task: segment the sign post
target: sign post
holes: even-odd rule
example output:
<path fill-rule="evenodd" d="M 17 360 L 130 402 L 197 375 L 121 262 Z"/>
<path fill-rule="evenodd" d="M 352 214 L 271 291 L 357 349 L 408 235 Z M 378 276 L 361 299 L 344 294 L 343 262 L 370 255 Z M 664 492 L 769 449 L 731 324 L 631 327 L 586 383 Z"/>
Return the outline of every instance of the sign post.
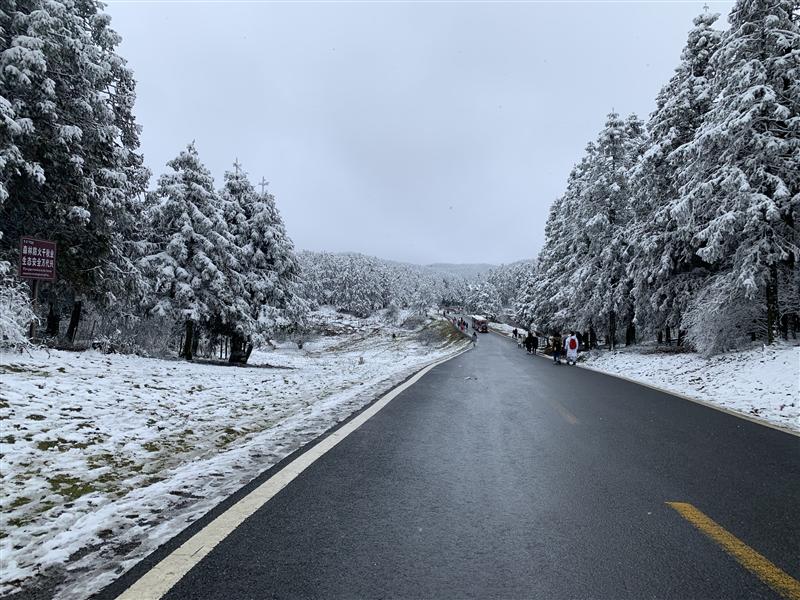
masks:
<path fill-rule="evenodd" d="M 56 267 L 57 247 L 56 242 L 36 239 L 31 237 L 23 236 L 20 240 L 19 278 L 32 280 L 31 286 L 32 300 L 34 311 L 38 295 L 38 281 L 56 281 Z M 35 320 L 31 320 L 29 335 L 31 339 L 35 336 Z"/>

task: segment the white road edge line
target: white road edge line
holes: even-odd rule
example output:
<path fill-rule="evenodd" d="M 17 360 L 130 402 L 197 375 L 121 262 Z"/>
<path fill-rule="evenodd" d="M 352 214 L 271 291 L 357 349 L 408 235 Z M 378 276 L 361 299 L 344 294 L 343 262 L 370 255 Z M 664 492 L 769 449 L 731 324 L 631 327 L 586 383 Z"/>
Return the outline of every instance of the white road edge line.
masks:
<path fill-rule="evenodd" d="M 116 600 L 159 600 L 187 573 L 234 530 L 312 464 L 376 414 L 402 392 L 414 384 L 432 369 L 464 353 L 468 347 L 448 357 L 434 362 L 424 367 L 402 384 L 394 388 L 350 421 L 295 459 L 216 518 L 152 568 L 119 596 Z"/>
<path fill-rule="evenodd" d="M 800 437 L 800 432 L 782 426 L 738 411 L 678 392 L 650 384 L 619 374 L 606 371 L 583 364 L 576 364 L 580 368 L 623 380 L 692 402 L 698 404 L 705 406 L 742 419 L 798 437 Z M 494 330 L 491 331 L 504 338 L 509 338 L 511 337 Z M 553 359 L 542 354 L 536 354 L 535 356 L 549 360 Z"/>

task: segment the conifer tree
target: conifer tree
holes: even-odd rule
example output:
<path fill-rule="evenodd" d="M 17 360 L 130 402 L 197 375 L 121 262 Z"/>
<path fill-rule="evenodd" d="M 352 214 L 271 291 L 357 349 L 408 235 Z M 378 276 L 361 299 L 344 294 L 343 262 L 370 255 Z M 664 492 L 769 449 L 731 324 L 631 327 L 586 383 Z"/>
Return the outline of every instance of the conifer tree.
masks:
<path fill-rule="evenodd" d="M 217 320 L 227 324 L 233 302 L 229 273 L 230 267 L 235 258 L 232 252 L 233 242 L 224 219 L 220 200 L 214 188 L 212 175 L 200 161 L 195 145 L 191 143 L 178 156 L 166 164 L 174 171 L 160 176 L 154 204 L 147 210 L 148 234 L 148 250 L 140 263 L 152 282 L 152 296 L 148 305 L 151 313 L 183 320 L 185 325 L 185 335 L 182 356 L 192 359 L 195 325 Z"/>
<path fill-rule="evenodd" d="M 139 153 L 139 129 L 132 112 L 135 96 L 135 84 L 131 70 L 116 52 L 121 37 L 109 27 L 110 19 L 95 0 L 7 0 L 0 11 L 0 116 L 0 223 L 5 234 L 0 241 L 0 257 L 15 261 L 21 234 L 55 240 L 59 245 L 57 268 L 62 290 L 70 296 L 81 294 L 110 305 L 124 300 L 124 296 L 136 293 L 143 283 L 131 258 L 141 203 L 148 176 Z"/>
<path fill-rule="evenodd" d="M 781 285 L 791 285 L 800 255 L 797 220 L 800 203 L 800 36 L 795 3 L 790 0 L 738 0 L 729 17 L 730 26 L 711 62 L 714 70 L 713 95 L 715 99 L 691 145 L 692 162 L 685 171 L 683 189 L 688 217 L 695 221 L 696 232 L 693 238 L 697 255 L 723 277 L 715 279 L 720 294 L 763 305 L 765 337 L 771 344 L 778 321 Z M 736 328 L 744 323 L 728 323 Z"/>
<path fill-rule="evenodd" d="M 634 214 L 632 228 L 633 247 L 628 273 L 634 284 L 636 322 L 649 330 L 666 331 L 668 339 L 671 329 L 678 329 L 683 315 L 696 290 L 709 274 L 708 266 L 696 253 L 692 242 L 694 221 L 685 215 L 687 207 L 680 193 L 679 175 L 694 162 L 688 148 L 713 101 L 711 58 L 719 46 L 722 33 L 712 27 L 720 15 L 704 12 L 694 19 L 694 27 L 690 32 L 677 71 L 657 96 L 657 106 L 648 123 L 649 141 L 644 153 L 633 173 Z"/>

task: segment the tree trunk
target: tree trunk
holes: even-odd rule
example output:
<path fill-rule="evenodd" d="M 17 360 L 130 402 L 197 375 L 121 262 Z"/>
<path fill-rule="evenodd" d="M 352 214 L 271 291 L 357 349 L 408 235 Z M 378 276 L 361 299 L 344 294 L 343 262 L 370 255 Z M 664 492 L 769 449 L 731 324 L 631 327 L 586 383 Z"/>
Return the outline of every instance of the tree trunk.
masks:
<path fill-rule="evenodd" d="M 229 361 L 230 364 L 243 364 L 247 361 L 245 354 L 245 340 L 240 334 L 234 333 L 231 338 Z"/>
<path fill-rule="evenodd" d="M 609 316 L 609 320 L 608 341 L 609 349 L 612 350 L 616 347 L 616 336 L 615 338 L 616 330 L 616 313 L 612 310 Z"/>
<path fill-rule="evenodd" d="M 661 330 L 659 330 L 657 334 L 657 342 L 660 346 L 663 342 L 663 331 Z"/>
<path fill-rule="evenodd" d="M 68 341 L 72 343 L 74 342 L 81 317 L 82 309 L 82 301 L 76 300 L 74 303 L 66 336 Z"/>
<path fill-rule="evenodd" d="M 632 322 L 627 325 L 626 331 L 626 347 L 636 343 L 636 337 L 635 326 Z"/>
<path fill-rule="evenodd" d="M 683 345 L 683 340 L 686 332 L 683 330 L 679 329 L 678 332 L 678 336 L 677 345 L 680 347 L 684 346 Z"/>
<path fill-rule="evenodd" d="M 777 266 L 773 264 L 769 268 L 769 276 L 766 288 L 767 328 L 767 344 L 773 344 L 775 340 L 775 331 L 778 320 L 778 287 Z"/>
<path fill-rule="evenodd" d="M 246 349 L 243 364 L 247 363 L 253 350 L 253 345 L 252 343 L 248 343 Z"/>
<path fill-rule="evenodd" d="M 671 328 L 668 326 L 665 327 L 665 332 L 666 342 L 668 346 L 671 346 L 672 340 Z"/>
<path fill-rule="evenodd" d="M 595 329 L 590 324 L 589 333 L 589 346 L 592 350 L 593 349 L 597 347 L 597 337 Z"/>
<path fill-rule="evenodd" d="M 187 319 L 185 325 L 185 331 L 183 351 L 182 350 L 181 356 L 187 360 L 192 360 L 193 356 L 194 340 L 194 323 L 191 319 Z"/>
<path fill-rule="evenodd" d="M 49 302 L 49 309 L 46 322 L 46 328 L 45 335 L 51 337 L 57 337 L 60 332 L 60 318 L 59 314 L 55 310 L 54 302 Z"/>

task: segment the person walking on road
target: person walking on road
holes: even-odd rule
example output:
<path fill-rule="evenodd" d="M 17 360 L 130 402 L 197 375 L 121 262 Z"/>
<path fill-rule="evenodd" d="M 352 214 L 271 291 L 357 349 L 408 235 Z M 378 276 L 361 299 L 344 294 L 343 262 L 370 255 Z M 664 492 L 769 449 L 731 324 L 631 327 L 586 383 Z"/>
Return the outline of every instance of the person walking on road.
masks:
<path fill-rule="evenodd" d="M 555 334 L 551 339 L 551 343 L 553 350 L 553 354 L 554 364 L 559 365 L 561 364 L 560 357 L 561 359 L 562 343 L 560 334 Z"/>
<path fill-rule="evenodd" d="M 472 342 L 473 348 L 476 347 L 478 336 L 477 337 L 477 332 L 473 331 L 471 338 Z"/>
<path fill-rule="evenodd" d="M 566 353 L 566 357 L 567 365 L 571 363 L 574 367 L 576 365 L 578 349 L 579 343 L 574 331 L 571 331 L 569 336 L 565 340 L 564 346 Z"/>
<path fill-rule="evenodd" d="M 515 340 L 518 336 L 518 332 L 517 328 L 514 328 L 512 331 L 512 335 Z"/>
<path fill-rule="evenodd" d="M 532 335 L 532 354 L 536 356 L 537 347 L 538 349 L 539 340 L 537 335 Z"/>
<path fill-rule="evenodd" d="M 524 341 L 524 345 L 526 349 L 528 354 L 531 354 L 533 351 L 533 337 L 532 335 L 529 331 Z"/>

